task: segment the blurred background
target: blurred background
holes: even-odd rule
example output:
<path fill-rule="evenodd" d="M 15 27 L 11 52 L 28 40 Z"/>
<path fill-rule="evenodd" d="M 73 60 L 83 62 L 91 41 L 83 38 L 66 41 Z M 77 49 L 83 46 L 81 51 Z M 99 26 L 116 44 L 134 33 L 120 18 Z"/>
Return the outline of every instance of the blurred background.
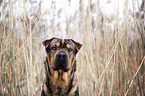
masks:
<path fill-rule="evenodd" d="M 71 38 L 78 42 L 82 43 L 83 46 L 80 51 L 77 55 L 77 75 L 79 80 L 78 84 L 79 86 L 80 96 L 145 96 L 145 27 L 145 4 L 144 0 L 0 0 L 0 96 L 40 96 L 41 88 L 43 82 L 44 76 L 44 67 L 43 63 L 46 55 L 45 50 L 41 42 L 47 38 L 57 37 L 62 38 Z"/>

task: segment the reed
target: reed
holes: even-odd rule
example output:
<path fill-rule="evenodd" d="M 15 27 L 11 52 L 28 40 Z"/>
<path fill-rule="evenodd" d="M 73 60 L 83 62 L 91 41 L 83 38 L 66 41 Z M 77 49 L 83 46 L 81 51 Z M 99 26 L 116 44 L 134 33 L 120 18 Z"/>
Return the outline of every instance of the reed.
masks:
<path fill-rule="evenodd" d="M 37 7 L 35 6 L 31 6 L 28 11 L 28 3 L 33 4 L 37 2 L 24 1 L 26 0 L 21 1 L 1 0 L 0 13 L 1 18 L 0 23 L 0 96 L 24 96 L 22 95 L 31 96 L 40 96 L 41 86 L 43 82 L 44 76 L 44 68 L 43 64 L 45 56 L 46 56 L 44 48 L 41 43 L 44 39 L 53 37 L 54 36 L 62 38 L 71 38 L 82 43 L 83 47 L 77 55 L 77 73 L 79 81 L 79 90 L 81 96 L 137 96 L 135 95 L 144 96 L 145 94 L 145 76 L 144 68 L 145 64 L 145 46 L 143 42 L 145 42 L 145 35 L 144 28 L 145 28 L 143 15 L 141 14 L 144 9 L 143 1 L 142 6 L 137 6 L 141 8 L 138 13 L 131 13 L 128 8 L 128 2 L 125 2 L 124 7 L 123 17 L 122 24 L 120 21 L 119 12 L 114 13 L 109 17 L 102 12 L 100 6 L 99 0 L 97 3 L 93 3 L 89 0 L 88 0 L 87 4 L 89 4 L 85 10 L 84 0 L 79 0 L 79 8 L 72 17 L 67 18 L 65 22 L 63 22 L 66 28 L 62 28 L 62 22 L 58 22 L 55 18 L 61 19 L 60 15 L 63 9 L 58 10 L 60 11 L 55 10 L 56 4 L 55 2 L 51 3 L 51 9 L 44 13 L 41 11 L 43 7 L 43 1 L 37 3 Z M 15 13 L 16 6 L 21 10 Z M 67 1 L 70 3 L 72 1 Z"/>

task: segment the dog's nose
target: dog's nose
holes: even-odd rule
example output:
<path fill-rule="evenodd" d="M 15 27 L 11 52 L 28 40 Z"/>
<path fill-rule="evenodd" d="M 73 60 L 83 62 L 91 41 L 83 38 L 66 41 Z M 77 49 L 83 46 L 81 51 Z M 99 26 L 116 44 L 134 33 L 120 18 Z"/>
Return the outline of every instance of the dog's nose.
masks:
<path fill-rule="evenodd" d="M 67 56 L 65 52 L 63 51 L 59 52 L 57 55 L 57 59 L 63 60 L 67 58 Z"/>

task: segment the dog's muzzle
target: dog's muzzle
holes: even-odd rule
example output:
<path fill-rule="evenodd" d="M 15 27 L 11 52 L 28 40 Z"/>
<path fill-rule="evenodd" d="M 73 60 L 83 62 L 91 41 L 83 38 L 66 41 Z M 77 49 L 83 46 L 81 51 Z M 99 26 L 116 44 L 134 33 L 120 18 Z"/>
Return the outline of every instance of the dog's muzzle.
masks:
<path fill-rule="evenodd" d="M 70 69 L 67 69 L 67 58 L 68 58 L 66 53 L 64 52 L 66 51 L 61 51 L 57 53 L 56 58 L 55 68 L 52 69 L 57 70 L 59 70 L 60 69 L 64 71 L 65 72 L 66 72 Z"/>

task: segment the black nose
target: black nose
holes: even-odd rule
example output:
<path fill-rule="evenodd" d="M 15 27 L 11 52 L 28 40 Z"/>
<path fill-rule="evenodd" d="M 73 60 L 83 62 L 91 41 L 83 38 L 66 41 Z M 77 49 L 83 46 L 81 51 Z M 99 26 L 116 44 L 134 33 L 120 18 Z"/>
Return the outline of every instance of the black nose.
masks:
<path fill-rule="evenodd" d="M 67 56 L 65 52 L 63 51 L 59 52 L 57 55 L 57 59 L 64 60 L 68 57 Z"/>

